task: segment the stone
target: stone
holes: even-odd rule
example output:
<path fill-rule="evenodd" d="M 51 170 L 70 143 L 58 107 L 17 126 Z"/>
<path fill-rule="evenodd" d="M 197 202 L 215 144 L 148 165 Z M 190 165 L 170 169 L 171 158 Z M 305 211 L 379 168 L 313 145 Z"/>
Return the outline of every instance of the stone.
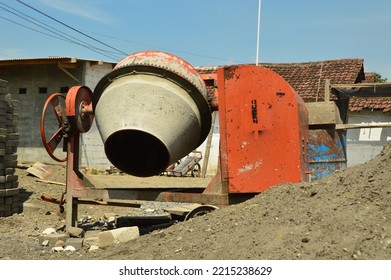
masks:
<path fill-rule="evenodd" d="M 84 237 L 85 233 L 85 231 L 81 228 L 75 227 L 71 227 L 67 230 L 70 237 Z"/>
<path fill-rule="evenodd" d="M 76 251 L 76 248 L 70 245 L 69 245 L 65 247 L 64 250 L 65 251 L 72 251 L 70 252 Z"/>
<path fill-rule="evenodd" d="M 62 247 L 54 247 L 50 250 L 52 250 L 52 252 L 60 252 L 64 251 L 64 248 Z"/>
<path fill-rule="evenodd" d="M 116 244 L 125 242 L 138 238 L 140 235 L 138 227 L 122 227 L 124 228 L 120 228 L 106 231 L 102 232 L 98 235 L 99 241 L 99 247 L 102 248 L 108 247 L 112 246 Z"/>
<path fill-rule="evenodd" d="M 55 242 L 54 247 L 64 247 L 66 243 L 65 242 L 64 240 L 59 240 Z"/>
<path fill-rule="evenodd" d="M 42 233 L 44 235 L 55 234 L 56 232 L 57 231 L 53 228 L 49 228 L 45 229 Z"/>
<path fill-rule="evenodd" d="M 86 231 L 84 238 L 84 244 L 88 246 L 97 245 L 98 245 L 99 241 L 99 234 L 103 231 L 99 230 L 88 230 L 90 231 Z"/>
<path fill-rule="evenodd" d="M 70 238 L 65 242 L 65 246 L 71 246 L 75 248 L 75 250 L 81 250 L 83 246 L 84 240 L 84 238 Z"/>
<path fill-rule="evenodd" d="M 99 250 L 99 246 L 95 245 L 93 245 L 89 248 L 89 252 L 90 252 L 94 251 Z"/>
<path fill-rule="evenodd" d="M 62 240 L 65 242 L 69 237 L 69 235 L 65 233 L 53 233 L 55 234 L 50 234 L 40 235 L 37 237 L 38 239 L 39 244 L 41 244 L 46 240 L 49 242 L 48 245 L 54 246 L 54 243 L 55 245 L 57 241 Z"/>

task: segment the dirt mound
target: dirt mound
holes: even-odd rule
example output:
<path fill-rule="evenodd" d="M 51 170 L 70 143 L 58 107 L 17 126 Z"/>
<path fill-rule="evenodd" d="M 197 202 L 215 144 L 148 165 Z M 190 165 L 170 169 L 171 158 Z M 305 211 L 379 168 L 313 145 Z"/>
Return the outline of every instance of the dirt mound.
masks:
<path fill-rule="evenodd" d="M 91 255 L 91 258 L 106 259 L 274 259 L 391 259 L 391 147 L 391 143 L 387 143 L 379 156 L 366 163 L 337 173 L 312 183 L 285 184 L 274 187 L 243 203 L 217 210 L 208 215 L 177 224 L 167 229 L 147 235 L 119 247 Z"/>
<path fill-rule="evenodd" d="M 204 216 L 194 218 L 186 222 L 180 222 L 168 228 L 152 232 L 132 241 L 108 248 L 90 252 L 86 250 L 67 254 L 63 253 L 53 253 L 39 245 L 36 237 L 47 227 L 59 228 L 64 225 L 64 216 L 50 214 L 58 210 L 57 206 L 40 200 L 40 196 L 44 194 L 60 195 L 65 187 L 44 184 L 25 174 L 23 170 L 19 170 L 19 179 L 25 205 L 30 204 L 30 210 L 26 209 L 22 214 L 0 219 L 0 259 L 136 259 L 145 260 L 152 259 L 161 260 L 184 259 L 192 260 L 213 259 L 229 259 L 233 260 L 244 259 L 374 259 L 391 259 L 391 184 L 391 142 L 385 145 L 381 153 L 374 159 L 364 164 L 338 172 L 323 179 L 310 183 L 284 184 L 276 186 L 243 203 L 222 208 Z M 94 215 L 97 209 L 87 205 L 79 214 Z M 63 167 L 58 167 L 56 181 L 64 180 L 65 173 Z"/>

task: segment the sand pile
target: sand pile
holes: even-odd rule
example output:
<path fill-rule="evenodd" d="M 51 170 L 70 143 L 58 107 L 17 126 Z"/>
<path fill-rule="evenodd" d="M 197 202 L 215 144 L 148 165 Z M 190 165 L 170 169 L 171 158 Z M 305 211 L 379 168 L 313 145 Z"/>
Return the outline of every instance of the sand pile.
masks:
<path fill-rule="evenodd" d="M 391 259 L 391 143 L 387 143 L 380 155 L 367 163 L 341 171 L 317 181 L 310 183 L 284 184 L 276 186 L 243 203 L 216 210 L 210 214 L 177 224 L 165 230 L 157 231 L 125 244 L 88 256 L 98 259 L 268 259 Z"/>

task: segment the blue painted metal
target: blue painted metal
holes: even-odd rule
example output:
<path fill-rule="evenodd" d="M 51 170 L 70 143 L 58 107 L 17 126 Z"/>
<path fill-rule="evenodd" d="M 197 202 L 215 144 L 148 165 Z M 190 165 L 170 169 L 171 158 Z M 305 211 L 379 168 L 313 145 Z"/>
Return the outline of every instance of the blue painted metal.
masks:
<path fill-rule="evenodd" d="M 311 177 L 313 181 L 334 173 L 338 170 L 341 170 L 347 167 L 346 144 L 346 131 L 342 130 L 336 130 L 332 128 L 327 129 L 310 129 L 309 134 L 309 168 L 311 172 Z"/>

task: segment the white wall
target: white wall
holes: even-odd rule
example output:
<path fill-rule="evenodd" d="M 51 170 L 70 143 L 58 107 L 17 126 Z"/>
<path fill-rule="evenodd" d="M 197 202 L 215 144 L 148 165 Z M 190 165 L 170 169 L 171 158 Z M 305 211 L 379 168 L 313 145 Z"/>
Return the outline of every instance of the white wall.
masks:
<path fill-rule="evenodd" d="M 347 166 L 350 167 L 363 163 L 373 158 L 380 153 L 385 143 L 391 139 L 391 128 L 362 128 L 360 129 L 349 129 L 347 132 Z M 384 113 L 380 110 L 363 110 L 360 112 L 353 112 L 349 113 L 349 118 L 348 123 L 366 123 L 391 122 L 391 113 Z"/>
<path fill-rule="evenodd" d="M 219 148 L 220 139 L 219 128 L 219 117 L 218 112 L 215 112 L 216 116 L 214 124 L 212 126 L 212 132 L 213 130 L 212 137 L 209 155 L 207 168 L 206 172 L 206 176 L 212 176 L 216 174 L 218 166 Z M 203 158 L 200 162 L 201 167 L 203 167 L 204 162 L 206 153 L 207 143 L 208 139 L 206 139 L 199 148 L 195 149 L 198 151 L 202 151 Z"/>

